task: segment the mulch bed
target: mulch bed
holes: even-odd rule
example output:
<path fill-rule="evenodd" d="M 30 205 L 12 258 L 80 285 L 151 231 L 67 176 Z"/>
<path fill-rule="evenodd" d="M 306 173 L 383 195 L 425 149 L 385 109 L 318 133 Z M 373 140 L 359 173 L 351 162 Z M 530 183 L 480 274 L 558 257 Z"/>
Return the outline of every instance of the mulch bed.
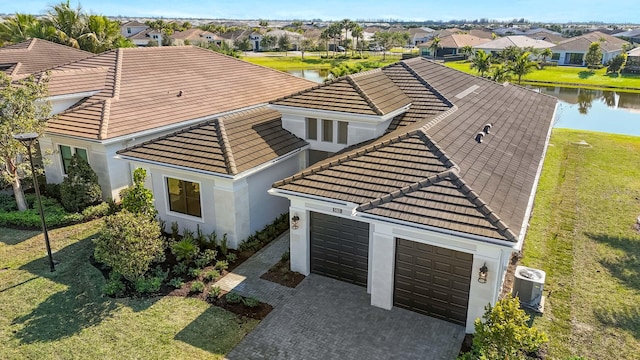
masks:
<path fill-rule="evenodd" d="M 249 307 L 245 305 L 241 302 L 236 304 L 228 303 L 226 300 L 226 293 L 217 299 L 208 302 L 214 305 L 223 308 L 228 311 L 232 312 L 241 317 L 243 317 L 261 320 L 263 319 L 272 311 L 273 307 L 266 303 L 260 302 L 259 306 L 253 307 Z"/>
<path fill-rule="evenodd" d="M 265 273 L 261 277 L 261 279 L 267 280 L 287 287 L 294 288 L 306 277 L 298 272 L 294 272 L 290 270 L 290 261 L 288 260 L 285 261 L 281 260 L 274 265 Z"/>

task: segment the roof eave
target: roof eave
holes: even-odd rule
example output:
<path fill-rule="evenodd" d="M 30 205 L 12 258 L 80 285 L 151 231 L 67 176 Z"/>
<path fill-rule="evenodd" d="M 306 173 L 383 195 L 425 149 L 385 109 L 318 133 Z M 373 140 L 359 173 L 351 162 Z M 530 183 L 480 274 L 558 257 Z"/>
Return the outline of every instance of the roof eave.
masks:
<path fill-rule="evenodd" d="M 286 114 L 310 117 L 326 118 L 349 121 L 378 124 L 384 122 L 408 111 L 412 104 L 410 103 L 384 115 L 375 115 L 359 114 L 346 112 L 326 110 L 289 106 L 283 105 L 269 104 L 269 107 L 280 112 L 282 115 Z"/>

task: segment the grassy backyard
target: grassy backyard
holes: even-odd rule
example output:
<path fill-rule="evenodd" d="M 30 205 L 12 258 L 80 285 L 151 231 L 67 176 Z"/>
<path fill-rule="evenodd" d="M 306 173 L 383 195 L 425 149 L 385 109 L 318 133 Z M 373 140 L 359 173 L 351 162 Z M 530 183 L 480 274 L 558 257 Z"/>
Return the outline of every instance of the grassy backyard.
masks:
<path fill-rule="evenodd" d="M 544 269 L 547 273 L 545 292 L 547 299 L 544 315 L 535 319 L 534 323 L 550 336 L 550 359 L 565 359 L 570 355 L 580 355 L 590 359 L 635 359 L 640 353 L 640 235 L 634 227 L 640 208 L 640 138 L 571 130 L 557 129 L 553 133 L 537 195 L 534 211 L 524 249 L 524 265 Z M 574 144 L 582 140 L 586 141 L 590 146 Z"/>
<path fill-rule="evenodd" d="M 610 87 L 615 88 L 623 88 L 633 90 L 640 91 L 640 75 L 607 75 L 604 68 L 591 72 L 583 67 L 549 66 L 541 70 L 535 70 L 531 73 L 523 77 L 523 83 L 548 83 L 552 85 L 575 87 L 594 88 Z M 447 62 L 445 65 L 455 69 L 475 75 L 479 75 L 476 70 L 470 68 L 471 62 L 458 61 L 456 62 Z"/>
<path fill-rule="evenodd" d="M 386 59 L 383 60 L 383 56 L 373 55 L 363 59 L 333 58 L 322 58 L 317 55 L 305 55 L 304 61 L 300 56 L 293 55 L 285 56 L 283 54 L 272 56 L 254 56 L 242 57 L 242 60 L 278 70 L 299 69 L 328 69 L 343 64 L 351 64 L 360 63 L 369 67 L 381 67 L 396 62 L 400 60 L 400 54 L 387 54 Z"/>
<path fill-rule="evenodd" d="M 220 359 L 257 325 L 257 320 L 241 320 L 235 315 L 196 299 L 170 296 L 150 298 L 114 299 L 102 296 L 101 288 L 104 283 L 103 275 L 87 261 L 93 249 L 91 239 L 100 224 L 100 220 L 50 231 L 55 260 L 61 261 L 54 273 L 49 272 L 43 238 L 38 231 L 24 231 L 0 228 L 0 359 L 68 359 L 116 358 L 120 359 L 163 358 Z"/>

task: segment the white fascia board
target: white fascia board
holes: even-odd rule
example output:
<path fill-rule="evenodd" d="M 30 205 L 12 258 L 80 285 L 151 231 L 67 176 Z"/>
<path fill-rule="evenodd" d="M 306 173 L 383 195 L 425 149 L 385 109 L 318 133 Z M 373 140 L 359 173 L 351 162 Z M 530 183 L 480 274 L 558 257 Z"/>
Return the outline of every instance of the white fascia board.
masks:
<path fill-rule="evenodd" d="M 244 171 L 234 176 L 234 179 L 240 179 L 251 175 L 261 171 L 274 165 L 280 162 L 288 159 L 300 153 L 301 152 L 310 148 L 310 145 L 306 144 L 308 145 L 303 146 L 283 155 L 254 167 L 250 169 Z"/>
<path fill-rule="evenodd" d="M 61 95 L 57 95 L 46 97 L 41 100 L 45 101 L 50 101 L 67 100 L 77 98 L 81 98 L 90 97 L 100 92 L 100 90 L 94 90 L 96 91 L 91 91 L 76 93 L 65 94 Z"/>
<path fill-rule="evenodd" d="M 104 144 L 108 144 L 125 140 L 134 139 L 137 137 L 151 135 L 155 133 L 180 129 L 205 121 L 226 116 L 231 114 L 256 108 L 266 105 L 265 103 L 255 105 L 233 110 L 221 113 L 209 115 L 202 117 L 168 125 L 125 135 L 100 141 Z"/>
<path fill-rule="evenodd" d="M 457 237 L 481 242 L 511 249 L 516 249 L 517 243 L 475 235 L 441 228 L 394 219 L 377 215 L 358 212 L 354 211 L 353 216 L 385 223 L 412 229 L 419 229 L 453 236 Z"/>
<path fill-rule="evenodd" d="M 295 192 L 282 189 L 271 188 L 267 191 L 271 195 L 279 196 L 289 198 L 304 199 L 316 201 L 333 205 L 339 205 L 343 206 L 347 208 L 351 208 L 355 210 L 359 205 L 349 202 L 334 199 L 312 195 Z"/>
<path fill-rule="evenodd" d="M 348 113 L 346 112 L 312 109 L 299 107 L 285 106 L 270 104 L 269 107 L 280 112 L 282 115 L 294 115 L 298 116 L 342 121 L 367 123 L 374 124 L 378 124 L 393 118 L 396 116 L 405 112 L 410 108 L 411 104 L 398 109 L 388 114 L 382 116 L 376 115 L 369 115 Z"/>
<path fill-rule="evenodd" d="M 531 193 L 529 197 L 527 207 L 525 211 L 525 215 L 520 231 L 518 238 L 517 249 L 519 252 L 522 248 L 531 215 L 533 208 L 538 185 L 541 175 L 546 155 L 549 145 L 551 135 L 556 119 L 556 115 L 559 105 L 557 101 L 553 114 L 552 120 L 547 133 L 545 141 L 545 144 L 535 177 Z"/>
<path fill-rule="evenodd" d="M 171 169 L 200 174 L 228 179 L 233 179 L 233 176 L 230 175 L 217 173 L 203 170 L 200 170 L 182 166 L 163 163 L 160 162 L 137 158 L 118 154 L 113 157 L 116 159 L 123 160 L 127 160 L 136 163 L 142 163 L 152 165 L 159 167 L 163 167 Z"/>

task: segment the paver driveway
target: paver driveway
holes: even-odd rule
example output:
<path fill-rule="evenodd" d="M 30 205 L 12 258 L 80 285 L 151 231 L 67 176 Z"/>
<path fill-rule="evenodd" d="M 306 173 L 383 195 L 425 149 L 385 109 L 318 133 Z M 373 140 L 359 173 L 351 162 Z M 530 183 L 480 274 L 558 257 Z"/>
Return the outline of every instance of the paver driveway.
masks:
<path fill-rule="evenodd" d="M 299 285 L 287 300 L 275 306 L 274 310 L 235 348 L 226 356 L 230 360 L 259 359 L 455 359 L 464 336 L 464 327 L 394 307 L 390 312 L 370 305 L 370 298 L 365 288 L 317 275 L 311 274 Z"/>

